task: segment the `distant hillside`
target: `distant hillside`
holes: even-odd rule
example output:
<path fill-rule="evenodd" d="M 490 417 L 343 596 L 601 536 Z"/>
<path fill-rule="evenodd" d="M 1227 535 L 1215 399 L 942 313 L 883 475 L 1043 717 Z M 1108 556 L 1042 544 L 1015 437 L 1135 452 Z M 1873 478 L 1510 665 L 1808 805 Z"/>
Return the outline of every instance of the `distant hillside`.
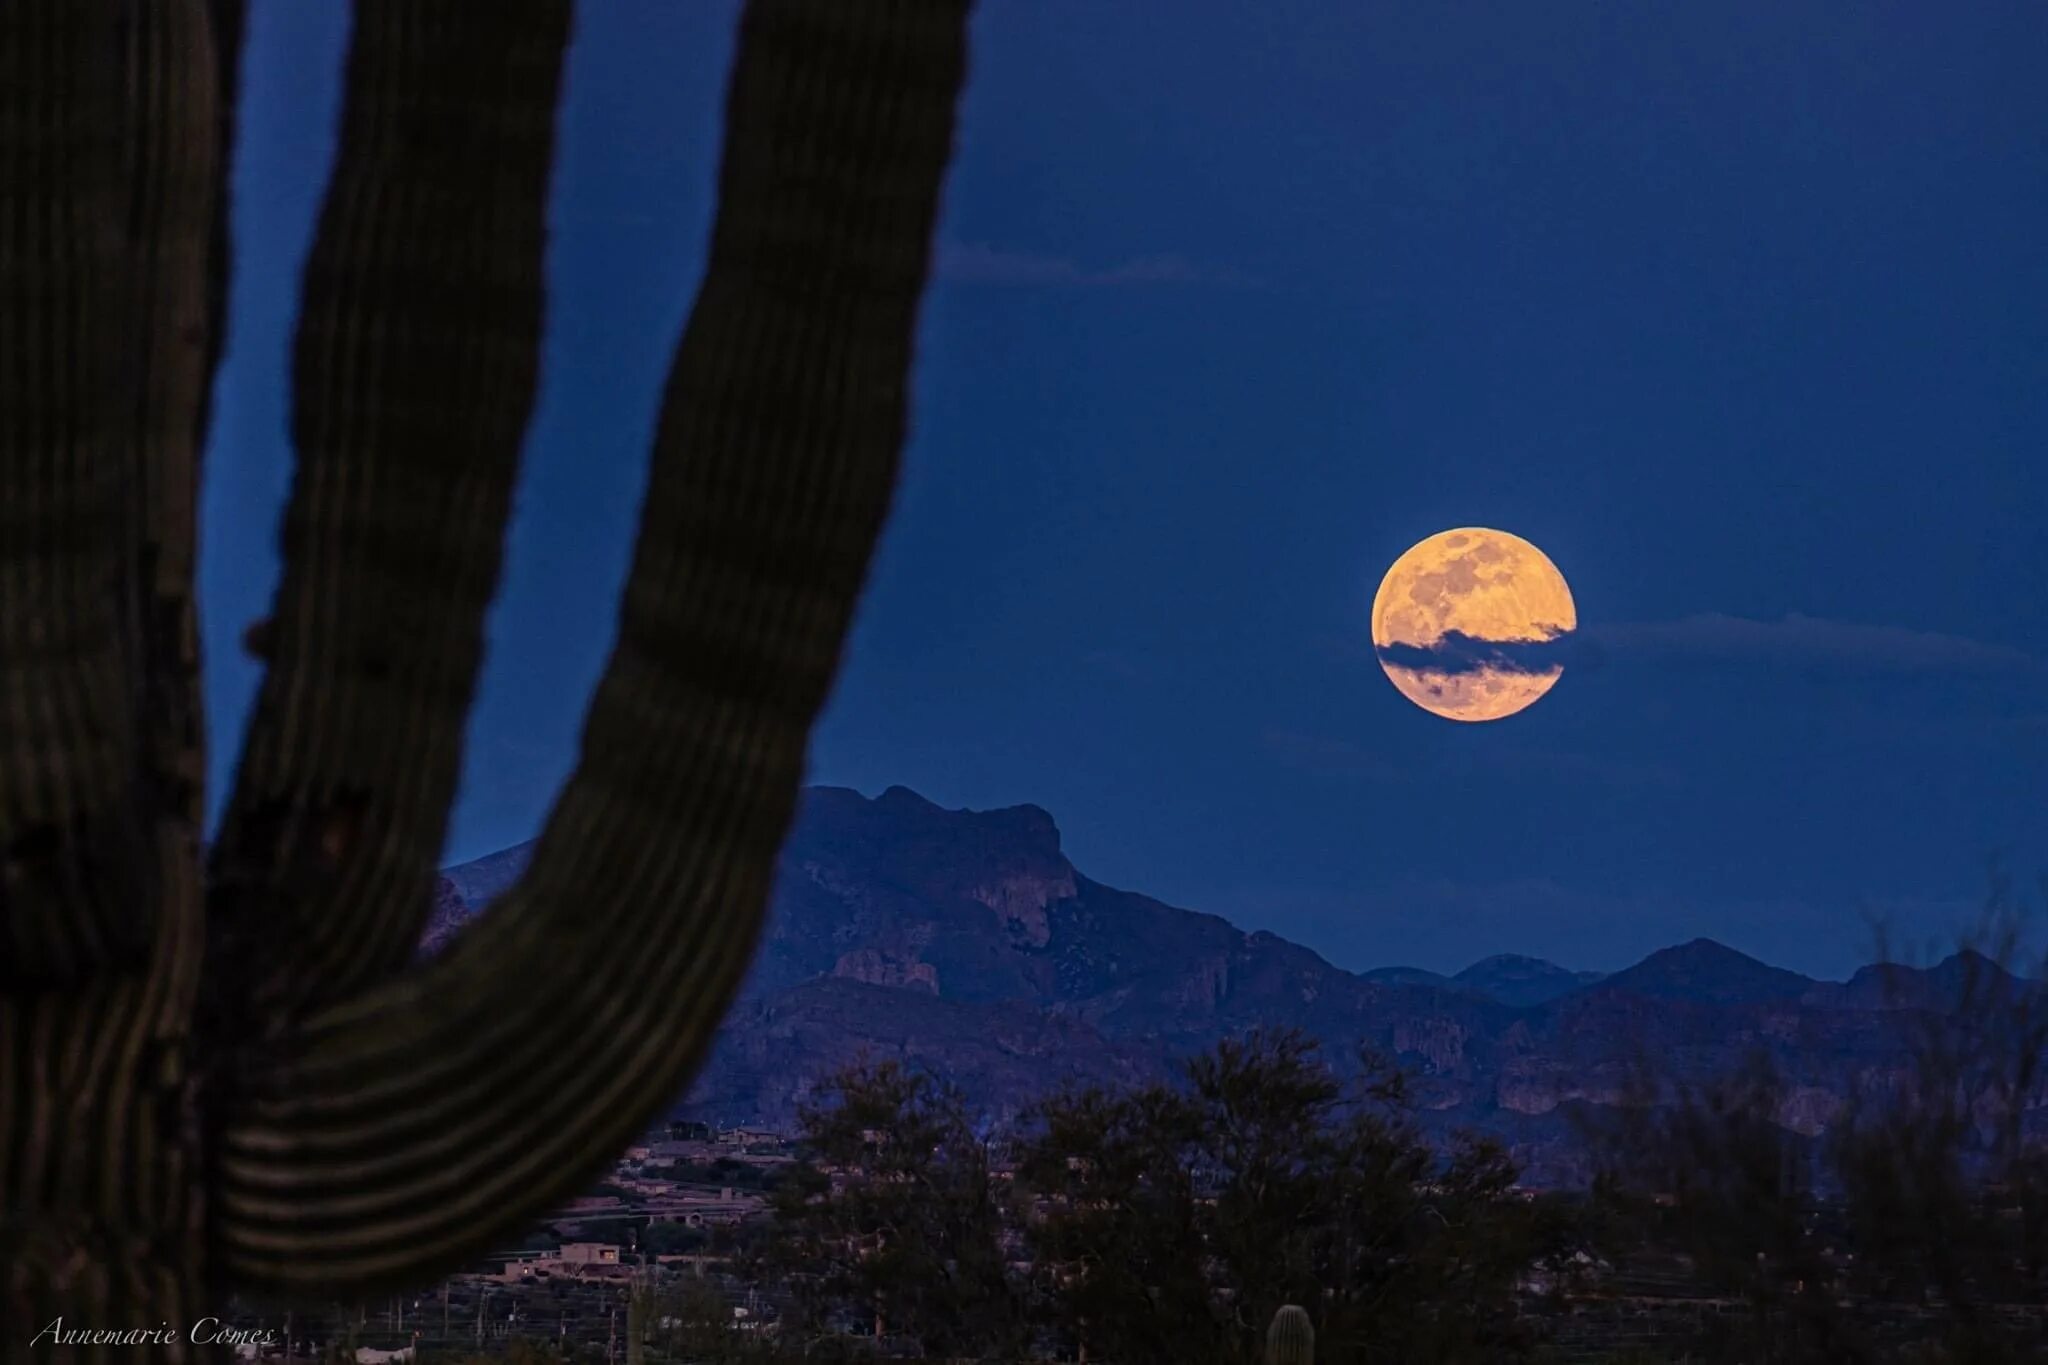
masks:
<path fill-rule="evenodd" d="M 1543 1003 L 1603 979 L 1603 973 L 1571 970 L 1538 958 L 1502 953 L 1482 959 L 1452 976 L 1419 968 L 1403 966 L 1378 967 L 1359 973 L 1361 980 L 1380 985 L 1425 987 L 1460 992 L 1508 1005 L 1523 1006 Z"/>
<path fill-rule="evenodd" d="M 1581 1177 L 1572 1112 L 1623 1099 L 1632 1062 L 1646 1052 L 1690 1079 L 1728 1071 L 1758 1047 L 1777 1059 L 1795 1088 L 1787 1122 L 1812 1132 L 1859 1075 L 1881 1074 L 1900 1058 L 1894 1007 L 1953 999 L 1964 958 L 1924 971 L 1896 966 L 1867 969 L 1845 984 L 1813 981 L 1704 939 L 1655 953 L 1629 969 L 1603 977 L 1516 955 L 1487 957 L 1451 977 L 1404 967 L 1349 973 L 1292 941 L 1091 881 L 1065 858 L 1053 817 L 1033 805 L 982 812 L 945 810 L 900 786 L 871 799 L 840 788 L 809 788 L 782 856 L 768 928 L 750 975 L 684 1108 L 703 1118 L 785 1125 L 819 1078 L 860 1054 L 918 1059 L 953 1079 L 997 1119 L 1064 1082 L 1127 1082 L 1166 1074 L 1176 1059 L 1257 1025 L 1304 1028 L 1342 1065 L 1363 1044 L 1394 1054 L 1415 1073 L 1417 1093 L 1438 1127 L 1474 1126 L 1501 1134 L 1541 1180 Z M 434 947 L 516 878 L 529 852 L 524 845 L 448 870 L 428 937 Z"/>
<path fill-rule="evenodd" d="M 1469 966 L 1451 979 L 1457 983 L 1503 1003 L 1514 1005 L 1536 1005 L 1559 997 L 1603 979 L 1603 973 L 1570 970 L 1539 959 L 1509 953 L 1486 958 Z"/>
<path fill-rule="evenodd" d="M 1632 967 L 1605 978 L 1603 987 L 1652 999 L 1693 1001 L 1740 1005 L 1799 999 L 1816 986 L 1814 979 L 1768 965 L 1709 939 L 1699 938 L 1679 946 L 1659 950 Z"/>

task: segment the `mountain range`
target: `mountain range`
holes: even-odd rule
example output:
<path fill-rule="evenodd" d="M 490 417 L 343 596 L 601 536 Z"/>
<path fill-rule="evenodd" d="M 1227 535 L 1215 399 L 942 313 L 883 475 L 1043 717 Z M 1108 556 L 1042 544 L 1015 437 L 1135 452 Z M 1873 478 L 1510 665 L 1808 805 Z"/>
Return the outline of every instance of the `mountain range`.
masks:
<path fill-rule="evenodd" d="M 843 788 L 807 788 L 781 858 L 766 931 L 748 977 L 679 1113 L 714 1121 L 792 1128 L 798 1107 L 825 1075 L 863 1055 L 916 1061 L 951 1080 L 996 1122 L 1064 1083 L 1134 1083 L 1169 1074 L 1179 1059 L 1253 1027 L 1299 1027 L 1340 1067 L 1368 1046 L 1402 1062 L 1432 1130 L 1480 1129 L 1506 1140 L 1534 1183 L 1575 1184 L 1589 1173 L 1579 1120 L 1628 1098 L 1641 1061 L 1686 1082 L 1732 1073 L 1761 1051 L 1787 1081 L 1780 1121 L 1806 1134 L 1820 1130 L 1854 1087 L 1892 1080 L 1905 1064 L 1909 1016 L 1954 1000 L 1970 976 L 2036 989 L 1965 953 L 1927 969 L 1885 963 L 1832 983 L 1771 966 L 1705 938 L 1662 950 L 1617 973 L 1576 972 L 1532 957 L 1490 956 L 1451 976 L 1400 966 L 1348 972 L 1296 942 L 1090 880 L 1066 859 L 1053 817 L 1034 805 L 979 811 L 947 810 L 900 786 L 871 798 Z M 525 844 L 445 870 L 425 946 L 437 947 L 519 876 L 531 846 Z"/>

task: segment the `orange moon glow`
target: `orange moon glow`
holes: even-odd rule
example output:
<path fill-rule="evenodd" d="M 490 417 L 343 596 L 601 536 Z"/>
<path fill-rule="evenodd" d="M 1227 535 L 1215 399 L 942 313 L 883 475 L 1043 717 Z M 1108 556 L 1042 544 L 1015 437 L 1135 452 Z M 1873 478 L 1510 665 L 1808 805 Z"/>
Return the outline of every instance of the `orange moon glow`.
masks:
<path fill-rule="evenodd" d="M 1535 670 L 1486 662 L 1456 670 L 1412 666 L 1386 654 L 1387 647 L 1409 647 L 1404 654 L 1440 647 L 1452 631 L 1474 641 L 1504 645 L 1540 643 L 1577 628 L 1576 608 L 1563 575 L 1537 547 L 1511 533 L 1469 526 L 1446 531 L 1423 540 L 1400 556 L 1383 578 L 1372 605 L 1371 630 L 1384 672 L 1397 689 L 1417 705 L 1439 716 L 1468 723 L 1498 719 L 1521 711 L 1549 691 L 1563 670 L 1559 663 Z"/>

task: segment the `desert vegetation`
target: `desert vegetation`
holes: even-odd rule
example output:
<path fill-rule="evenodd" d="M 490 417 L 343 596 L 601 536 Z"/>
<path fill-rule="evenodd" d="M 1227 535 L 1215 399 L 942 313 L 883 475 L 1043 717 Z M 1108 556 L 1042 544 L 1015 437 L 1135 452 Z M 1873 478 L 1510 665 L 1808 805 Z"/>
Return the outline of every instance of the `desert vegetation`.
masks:
<path fill-rule="evenodd" d="M 1523 1190 L 1509 1152 L 1483 1137 L 1426 1140 L 1406 1076 L 1371 1054 L 1338 1067 L 1298 1031 L 1256 1032 L 1194 1057 L 1173 1083 L 1072 1089 L 1043 1099 L 1014 1127 L 990 1130 L 943 1079 L 891 1059 L 838 1074 L 803 1113 L 804 1162 L 773 1193 L 773 1218 L 720 1237 L 744 1276 L 788 1295 L 774 1332 L 740 1331 L 708 1311 L 694 1318 L 702 1358 L 812 1359 L 887 1355 L 929 1359 L 1254 1362 L 1262 1359 L 1276 1314 L 1291 1304 L 1314 1333 L 1313 1359 L 1326 1362 L 1593 1361 L 1797 1365 L 1837 1362 L 2016 1365 L 2048 1349 L 2048 1149 L 2043 1146 L 2041 1063 L 2048 992 L 2018 958 L 2016 934 L 1986 933 L 1937 973 L 1875 973 L 1892 1018 L 1913 1046 L 1870 1074 L 1821 1125 L 1799 1115 L 1784 1081 L 1761 1056 L 1744 1072 L 1687 1085 L 1645 1058 L 1633 1103 L 1608 1108 L 1591 1134 L 1600 1173 L 1589 1191 Z"/>
<path fill-rule="evenodd" d="M 1536 1272 L 1567 1280 L 1577 1220 L 1568 1202 L 1518 1191 L 1513 1164 L 1496 1144 L 1474 1138 L 1440 1153 L 1421 1138 L 1402 1076 L 1372 1057 L 1344 1080 L 1303 1034 L 1277 1031 L 1226 1042 L 1190 1061 L 1178 1083 L 1070 1090 L 1044 1099 L 1012 1133 L 988 1133 L 941 1078 L 890 1060 L 845 1071 L 804 1115 L 805 1163 L 775 1191 L 773 1218 L 746 1229 L 735 1251 L 745 1276 L 789 1290 L 774 1349 L 789 1356 L 874 1351 L 935 1358 L 1259 1362 L 1281 1308 L 1312 1323 L 1318 1361 L 1535 1360 L 1543 1333 L 1520 1305 Z"/>
<path fill-rule="evenodd" d="M 1636 1103 L 1613 1110 L 1598 1140 L 1604 1168 L 1596 1193 L 1611 1255 L 1672 1255 L 1718 1310 L 1701 1314 L 1693 1359 L 1766 1362 L 1939 1361 L 1990 1365 L 2041 1359 L 2048 1346 L 2048 1034 L 2048 983 L 2022 947 L 2029 915 L 2002 878 L 1994 884 L 1980 928 L 1935 974 L 1879 970 L 1873 984 L 1909 1045 L 1899 1064 L 1871 1069 L 1823 1124 L 1799 1123 L 1785 1079 L 1761 1056 L 1742 1072 L 1695 1086 L 1673 1085 L 1651 1060 L 1643 1068 Z"/>

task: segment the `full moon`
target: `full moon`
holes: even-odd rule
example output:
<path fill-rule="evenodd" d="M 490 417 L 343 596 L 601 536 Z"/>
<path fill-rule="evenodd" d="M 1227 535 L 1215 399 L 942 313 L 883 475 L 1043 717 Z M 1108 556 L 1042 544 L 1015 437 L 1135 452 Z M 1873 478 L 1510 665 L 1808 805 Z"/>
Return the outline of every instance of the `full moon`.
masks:
<path fill-rule="evenodd" d="M 1577 627 L 1576 609 L 1564 577 L 1544 553 L 1526 540 L 1499 530 L 1469 527 L 1445 531 L 1419 542 L 1396 560 L 1381 582 L 1372 606 L 1371 629 L 1382 667 L 1392 684 L 1413 703 L 1439 716 L 1467 722 L 1494 720 L 1519 712 L 1547 693 L 1562 673 L 1561 663 L 1515 663 L 1511 647 L 1545 642 Z M 1435 668 L 1426 652 L 1443 648 L 1453 633 L 1472 644 L 1464 657 Z M 1486 645 L 1509 646 L 1508 650 L 1486 652 Z"/>

